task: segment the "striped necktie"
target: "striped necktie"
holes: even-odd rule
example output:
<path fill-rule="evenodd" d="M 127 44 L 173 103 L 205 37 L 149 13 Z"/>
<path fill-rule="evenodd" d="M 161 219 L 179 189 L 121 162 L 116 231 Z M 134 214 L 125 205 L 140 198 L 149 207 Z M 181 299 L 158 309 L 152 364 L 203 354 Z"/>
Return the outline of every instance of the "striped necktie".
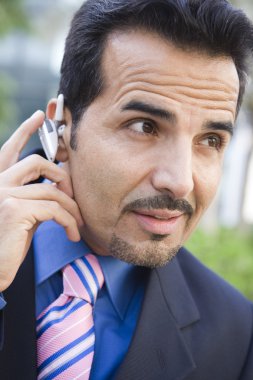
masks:
<path fill-rule="evenodd" d="M 88 255 L 74 261 L 63 269 L 63 293 L 46 309 L 37 317 L 37 352 L 38 380 L 49 380 L 53 379 L 70 380 L 78 379 L 83 380 L 89 379 L 90 372 L 94 353 L 95 333 L 94 334 L 93 307 L 97 297 L 97 292 L 102 287 L 104 280 L 103 274 L 97 259 L 94 255 L 88 254 Z"/>

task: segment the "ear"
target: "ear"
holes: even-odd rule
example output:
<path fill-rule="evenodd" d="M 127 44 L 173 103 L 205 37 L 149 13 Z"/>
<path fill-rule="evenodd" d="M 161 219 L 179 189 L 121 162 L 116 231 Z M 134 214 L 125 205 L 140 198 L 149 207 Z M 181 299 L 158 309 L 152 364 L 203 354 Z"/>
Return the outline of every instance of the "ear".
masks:
<path fill-rule="evenodd" d="M 71 132 L 72 120 L 71 114 L 67 107 L 65 107 L 64 110 L 64 117 L 63 124 L 66 126 L 64 130 L 63 135 L 62 137 L 59 137 L 59 145 L 58 150 L 56 156 L 56 160 L 61 162 L 65 162 L 68 160 L 69 156 L 68 151 L 69 153 L 70 145 L 70 136 Z M 54 120 L 55 116 L 57 102 L 57 98 L 52 98 L 49 102 L 47 106 L 46 114 L 47 118 Z"/>

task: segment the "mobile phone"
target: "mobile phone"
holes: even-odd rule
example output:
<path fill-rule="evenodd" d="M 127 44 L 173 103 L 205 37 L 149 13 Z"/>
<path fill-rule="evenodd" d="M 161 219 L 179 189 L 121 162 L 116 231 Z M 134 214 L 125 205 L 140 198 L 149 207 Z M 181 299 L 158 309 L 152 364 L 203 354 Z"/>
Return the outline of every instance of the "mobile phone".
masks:
<path fill-rule="evenodd" d="M 57 103 L 55 115 L 55 119 L 53 120 L 46 118 L 43 123 L 43 125 L 39 128 L 38 132 L 41 143 L 46 156 L 49 161 L 54 162 L 58 148 L 59 144 L 59 137 L 61 137 L 63 133 L 65 126 L 63 123 L 64 98 L 63 94 L 60 94 L 57 99 Z"/>

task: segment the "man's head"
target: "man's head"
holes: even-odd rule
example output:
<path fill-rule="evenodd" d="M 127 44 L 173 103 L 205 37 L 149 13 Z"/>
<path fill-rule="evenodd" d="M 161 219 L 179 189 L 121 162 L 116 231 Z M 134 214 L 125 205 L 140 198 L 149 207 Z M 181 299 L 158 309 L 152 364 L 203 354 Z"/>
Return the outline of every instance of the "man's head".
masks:
<path fill-rule="evenodd" d="M 250 22 L 241 10 L 233 8 L 227 0 L 116 0 L 112 1 L 96 0 L 87 0 L 80 8 L 73 19 L 70 31 L 66 41 L 65 53 L 61 70 L 60 93 L 65 94 L 65 101 L 71 112 L 74 126 L 72 130 L 73 146 L 77 143 L 74 138 L 75 129 L 84 111 L 106 86 L 102 65 L 102 59 L 108 38 L 114 31 L 130 31 L 136 29 L 140 29 L 158 34 L 162 37 L 180 47 L 185 51 L 191 49 L 214 56 L 227 56 L 232 58 L 236 66 L 240 82 L 240 89 L 238 99 L 237 112 L 240 106 L 245 88 L 248 66 L 248 59 L 252 53 L 253 30 Z"/>
<path fill-rule="evenodd" d="M 140 0 L 131 1 L 121 0 L 96 1 L 86 2 L 74 17 L 68 38 L 62 68 L 60 91 L 64 94 L 67 106 L 66 115 L 67 128 L 64 137 L 66 157 L 73 182 L 74 194 L 86 224 L 81 232 L 88 244 L 99 254 L 116 256 L 126 261 L 149 266 L 162 265 L 172 258 L 193 230 L 214 196 L 219 182 L 224 151 L 229 142 L 246 81 L 246 61 L 252 49 L 252 26 L 242 13 L 234 10 L 226 1 Z"/>

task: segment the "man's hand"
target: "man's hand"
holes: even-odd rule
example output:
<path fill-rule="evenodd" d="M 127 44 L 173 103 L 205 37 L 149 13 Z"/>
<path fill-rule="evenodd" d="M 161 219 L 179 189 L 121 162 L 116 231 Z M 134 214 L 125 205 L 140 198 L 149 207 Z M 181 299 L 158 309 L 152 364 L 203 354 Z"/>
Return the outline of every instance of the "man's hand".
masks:
<path fill-rule="evenodd" d="M 34 115 L 23 123 L 3 146 L 0 152 L 0 291 L 4 291 L 10 285 L 26 255 L 30 245 L 34 233 L 40 222 L 52 219 L 64 227 L 70 240 L 75 241 L 80 240 L 80 236 L 78 226 L 82 225 L 82 218 L 76 202 L 72 199 L 73 195 L 71 180 L 68 174 L 63 169 L 56 165 L 37 155 L 32 155 L 18 162 L 20 153 L 28 141 L 32 134 L 36 132 L 43 122 L 45 114 L 41 111 L 37 111 Z M 27 184 L 39 178 L 42 176 L 52 181 L 53 184 Z"/>

